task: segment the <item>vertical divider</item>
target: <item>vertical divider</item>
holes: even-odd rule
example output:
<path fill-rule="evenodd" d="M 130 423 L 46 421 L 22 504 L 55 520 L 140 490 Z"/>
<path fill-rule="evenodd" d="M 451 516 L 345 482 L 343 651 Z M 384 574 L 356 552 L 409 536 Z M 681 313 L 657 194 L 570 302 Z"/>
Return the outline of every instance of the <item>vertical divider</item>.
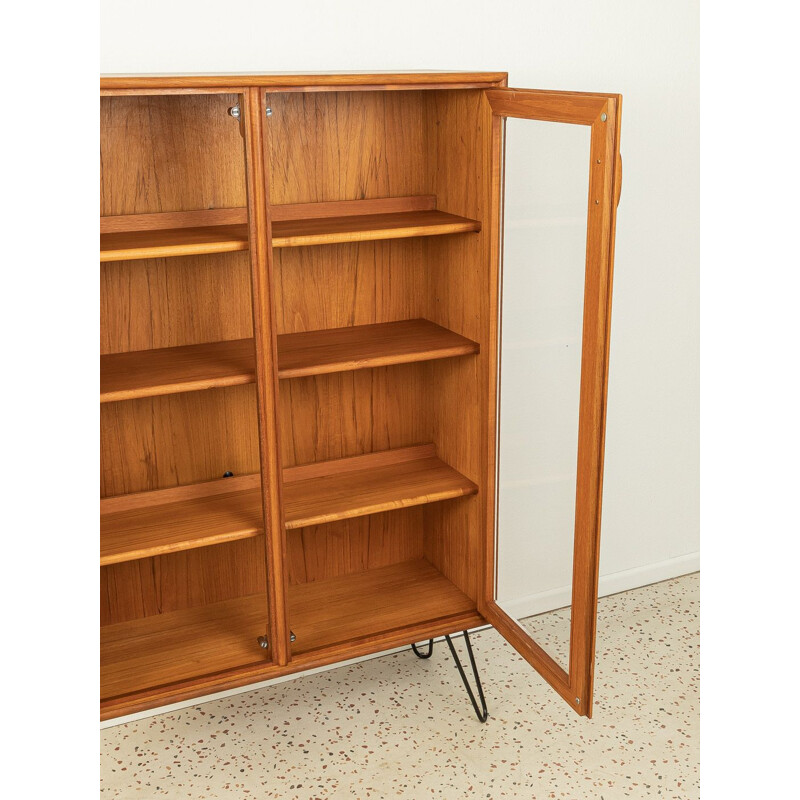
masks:
<path fill-rule="evenodd" d="M 265 159 L 263 124 L 266 113 L 264 90 L 250 86 L 242 96 L 242 122 L 245 141 L 249 236 L 252 282 L 253 323 L 256 359 L 256 388 L 258 404 L 258 426 L 266 552 L 267 593 L 269 609 L 267 637 L 273 663 L 285 666 L 291 657 L 287 614 L 286 538 L 283 520 L 282 491 L 282 468 L 277 431 L 278 407 L 277 342 L 273 295 L 273 262 L 268 197 L 268 177 Z"/>

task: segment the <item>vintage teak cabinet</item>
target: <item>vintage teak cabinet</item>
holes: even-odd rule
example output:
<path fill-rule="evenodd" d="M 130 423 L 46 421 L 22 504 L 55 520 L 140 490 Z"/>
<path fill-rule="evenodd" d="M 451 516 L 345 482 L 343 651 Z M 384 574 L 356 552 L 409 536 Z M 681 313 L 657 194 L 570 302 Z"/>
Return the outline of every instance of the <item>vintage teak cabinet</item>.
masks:
<path fill-rule="evenodd" d="M 620 185 L 620 95 L 508 89 L 506 73 L 106 76 L 101 81 L 101 716 L 107 719 L 491 623 L 581 715 L 591 715 L 614 228 Z M 586 212 L 580 273 L 583 290 L 573 529 L 563 532 L 573 553 L 568 664 L 562 664 L 498 603 L 498 447 L 504 211 L 505 134 L 507 119 L 585 127 Z M 536 550 L 536 519 L 531 520 L 530 549 Z"/>

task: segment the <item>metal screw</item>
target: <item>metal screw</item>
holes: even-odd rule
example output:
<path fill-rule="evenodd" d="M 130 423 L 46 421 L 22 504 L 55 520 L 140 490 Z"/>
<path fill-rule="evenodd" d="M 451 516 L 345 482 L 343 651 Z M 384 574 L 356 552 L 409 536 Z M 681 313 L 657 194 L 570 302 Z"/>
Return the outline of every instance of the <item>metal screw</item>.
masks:
<path fill-rule="evenodd" d="M 601 121 L 605 122 L 607 119 L 607 115 L 604 111 L 601 115 Z"/>
<path fill-rule="evenodd" d="M 236 105 L 228 109 L 228 112 L 230 116 L 236 119 L 239 119 L 241 115 L 241 111 L 239 105 Z"/>
<path fill-rule="evenodd" d="M 576 697 L 575 700 L 576 704 L 580 704 L 580 698 Z"/>
<path fill-rule="evenodd" d="M 294 643 L 296 640 L 296 635 L 293 633 L 295 632 L 290 631 L 290 642 Z"/>
<path fill-rule="evenodd" d="M 595 204 L 599 204 L 599 200 L 595 200 Z"/>
<path fill-rule="evenodd" d="M 272 116 L 272 112 L 273 114 L 271 107 L 266 107 L 265 112 L 266 116 L 268 117 Z"/>
<path fill-rule="evenodd" d="M 264 636 L 259 636 L 258 638 L 258 642 L 259 646 L 263 649 L 268 649 L 269 647 L 269 643 L 266 637 Z"/>
<path fill-rule="evenodd" d="M 602 164 L 601 159 L 597 159 L 596 163 L 598 164 Z"/>

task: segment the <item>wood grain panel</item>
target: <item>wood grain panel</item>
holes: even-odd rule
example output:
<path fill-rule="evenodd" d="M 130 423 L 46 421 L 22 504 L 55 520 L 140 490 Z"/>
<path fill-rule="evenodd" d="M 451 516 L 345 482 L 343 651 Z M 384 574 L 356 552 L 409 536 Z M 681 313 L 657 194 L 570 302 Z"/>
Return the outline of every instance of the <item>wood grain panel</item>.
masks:
<path fill-rule="evenodd" d="M 249 338 L 187 346 L 112 354 L 101 357 L 100 402 L 111 402 L 254 383 L 256 360 L 253 340 Z"/>
<path fill-rule="evenodd" d="M 481 344 L 481 354 L 460 364 L 427 364 L 429 385 L 437 387 L 430 397 L 432 416 L 432 438 L 441 457 L 482 488 L 488 483 L 488 453 L 483 443 L 492 378 L 489 373 L 490 330 L 496 323 L 496 310 L 491 304 L 489 237 L 483 229 L 478 235 L 451 237 L 449 242 L 426 240 L 427 259 L 439 266 L 429 272 L 429 319 Z M 427 139 L 432 181 L 429 191 L 436 194 L 438 206 L 482 221 L 488 219 L 491 196 L 491 112 L 481 92 L 461 91 L 457 92 L 432 92 L 426 95 L 426 115 L 431 136 Z M 425 512 L 426 536 L 425 556 L 469 596 L 477 597 L 482 539 L 485 529 L 486 505 L 491 502 L 489 493 L 476 499 Z"/>
<path fill-rule="evenodd" d="M 547 92 L 541 92 L 534 90 L 500 89 L 487 91 L 485 94 L 494 114 L 499 116 L 576 124 L 591 125 L 604 109 L 608 99 L 608 95 Z"/>
<path fill-rule="evenodd" d="M 291 530 L 287 534 L 287 562 L 290 584 L 317 581 L 363 571 L 423 557 L 423 529 L 422 506 L 404 509 Z"/>
<path fill-rule="evenodd" d="M 100 212 L 102 216 L 219 208 L 241 207 L 246 205 L 243 143 L 238 124 L 226 111 L 238 102 L 238 95 L 192 95 L 179 97 L 118 97 L 101 99 L 101 193 Z"/>
<path fill-rule="evenodd" d="M 428 429 L 428 412 L 424 396 L 429 389 L 420 366 L 412 364 L 297 379 L 283 383 L 281 389 L 280 432 L 284 467 L 412 445 L 424 440 Z M 408 409 L 415 409 L 410 415 Z"/>
<path fill-rule="evenodd" d="M 106 698 L 149 687 L 153 687 L 225 669 L 269 660 L 269 655 L 259 647 L 257 639 L 266 627 L 266 595 L 258 594 L 224 601 L 106 626 L 101 629 L 101 697 Z"/>
<path fill-rule="evenodd" d="M 200 547 L 204 547 L 262 535 L 264 531 L 261 498 L 258 485 L 246 488 L 223 493 L 162 504 L 155 504 L 101 515 L 100 558 L 101 566 Z M 226 482 L 237 481 L 233 477 Z"/>
<path fill-rule="evenodd" d="M 284 515 L 286 528 L 298 528 L 346 518 L 455 498 L 476 493 L 477 487 L 435 456 L 433 445 L 378 453 L 373 453 L 312 466 L 284 469 Z"/>
<path fill-rule="evenodd" d="M 139 74 L 102 76 L 100 83 L 101 91 L 148 90 L 160 91 L 169 88 L 202 91 L 213 87 L 248 86 L 294 88 L 304 91 L 318 91 L 328 87 L 339 90 L 343 87 L 354 89 L 363 87 L 385 91 L 395 88 L 408 88 L 454 86 L 471 86 L 504 85 L 507 80 L 507 72 L 438 71 L 384 72 L 308 72 L 282 73 L 276 72 L 143 75 Z"/>
<path fill-rule="evenodd" d="M 100 239 L 100 263 L 150 258 L 173 257 L 243 251 L 249 249 L 248 230 L 246 225 L 216 225 L 204 227 L 148 230 L 101 234 Z"/>
<path fill-rule="evenodd" d="M 126 232 L 149 231 L 220 226 L 243 225 L 247 223 L 247 207 L 235 207 L 198 210 L 107 216 L 100 216 L 100 235 Z"/>
<path fill-rule="evenodd" d="M 425 129 L 423 115 L 422 92 L 364 93 L 333 92 L 326 93 L 267 94 L 266 102 L 273 109 L 265 127 L 270 156 L 270 202 L 276 204 L 368 199 L 373 198 L 429 194 L 425 163 Z"/>
<path fill-rule="evenodd" d="M 327 580 L 294 585 L 290 588 L 289 599 L 290 625 L 297 638 L 292 647 L 293 654 L 308 652 L 338 643 L 349 643 L 363 636 L 408 626 L 435 619 L 468 612 L 475 608 L 475 604 L 425 560 L 416 560 Z"/>
<path fill-rule="evenodd" d="M 414 211 L 395 211 L 376 214 L 352 214 L 340 217 L 331 216 L 287 219 L 273 222 L 272 246 L 278 248 L 404 238 L 422 237 L 472 232 L 480 230 L 480 222 L 437 210 L 430 209 Z M 126 231 L 100 234 L 100 263 L 164 257 L 175 257 L 241 251 L 249 249 L 248 230 L 246 225 L 219 225 L 201 227 Z M 287 208 L 303 207 L 314 213 L 314 206 L 328 204 L 298 204 Z"/>
<path fill-rule="evenodd" d="M 103 627 L 101 639 L 101 697 L 109 698 L 242 666 L 263 663 L 267 658 L 257 644 L 258 631 L 264 627 L 266 597 L 262 593 L 204 606 Z M 474 612 L 475 604 L 424 560 L 416 560 L 342 577 L 292 586 L 289 595 L 290 622 L 298 640 L 293 645 L 293 654 L 313 653 L 340 643 L 351 648 L 360 640 L 396 631 L 399 637 L 413 637 L 413 628 L 437 620 L 446 628 L 448 618 L 464 618 Z"/>
<path fill-rule="evenodd" d="M 288 221 L 371 215 L 434 210 L 436 206 L 436 198 L 432 195 L 413 195 L 405 197 L 379 197 L 361 200 L 344 200 L 316 203 L 294 203 L 270 206 L 270 215 L 273 223 Z"/>
<path fill-rule="evenodd" d="M 273 223 L 273 246 L 277 248 L 403 238 L 422 237 L 472 232 L 478 231 L 481 225 L 478 221 L 458 216 L 439 210 L 410 211 L 334 218 L 289 220 Z"/>
<path fill-rule="evenodd" d="M 189 484 L 219 478 L 228 470 L 237 475 L 258 472 L 259 466 L 254 386 L 250 385 L 104 404 L 100 408 L 101 434 L 101 497 Z"/>
<path fill-rule="evenodd" d="M 245 475 L 196 485 L 110 498 L 101 502 L 101 566 L 258 536 L 264 532 L 261 495 L 257 475 Z M 283 475 L 284 523 L 286 528 L 295 529 L 465 496 L 477 492 L 475 485 L 435 457 L 435 448 L 430 444 L 284 469 Z"/>
<path fill-rule="evenodd" d="M 108 263 L 100 271 L 101 316 L 101 354 L 137 351 L 251 337 L 253 333 L 250 300 L 250 272 L 247 253 Z"/>
<path fill-rule="evenodd" d="M 221 226 L 246 225 L 248 220 L 246 207 L 239 207 L 110 216 L 100 216 L 100 234 Z M 427 210 L 436 209 L 436 198 L 432 195 L 417 195 L 405 197 L 377 198 L 369 200 L 350 200 L 325 203 L 303 203 L 272 206 L 270 216 L 273 221 L 297 220 L 301 219 L 339 217 Z"/>
<path fill-rule="evenodd" d="M 290 378 L 476 354 L 479 348 L 476 343 L 425 320 L 419 319 L 282 335 L 278 336 L 278 378 Z M 113 354 L 101 356 L 100 403 L 246 384 L 255 382 L 256 360 L 253 339 L 242 339 L 185 346 Z"/>
<path fill-rule="evenodd" d="M 364 636 L 350 642 L 338 643 L 303 653 L 294 654 L 292 660 L 285 666 L 264 662 L 221 671 L 153 688 L 148 688 L 101 701 L 101 720 L 109 719 L 234 688 L 337 663 L 347 659 L 373 654 L 433 638 L 485 625 L 485 620 L 475 609 L 462 613 L 458 613 Z"/>
<path fill-rule="evenodd" d="M 278 341 L 278 369 L 280 378 L 302 377 L 310 375 L 423 361 L 475 354 L 479 349 L 476 343 L 423 319 L 410 320 L 282 335 Z"/>
<path fill-rule="evenodd" d="M 112 624 L 204 605 L 258 592 L 265 592 L 266 585 L 264 542 L 263 536 L 221 544 L 214 547 L 199 548 L 100 567 L 100 584 L 101 625 Z"/>

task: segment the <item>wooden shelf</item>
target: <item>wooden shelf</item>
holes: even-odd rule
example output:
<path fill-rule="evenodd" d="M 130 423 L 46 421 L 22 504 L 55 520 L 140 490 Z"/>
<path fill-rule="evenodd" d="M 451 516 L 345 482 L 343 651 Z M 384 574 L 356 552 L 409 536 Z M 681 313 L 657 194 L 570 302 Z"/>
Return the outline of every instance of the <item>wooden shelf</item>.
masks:
<path fill-rule="evenodd" d="M 426 560 L 414 560 L 358 573 L 289 587 L 289 624 L 297 638 L 292 648 L 293 656 L 391 630 L 411 626 L 426 621 L 465 613 L 475 609 L 475 604 Z"/>
<path fill-rule="evenodd" d="M 352 242 L 441 235 L 480 231 L 481 222 L 433 209 L 379 214 L 351 215 L 339 217 L 298 219 L 272 222 L 272 245 L 276 248 Z"/>
<path fill-rule="evenodd" d="M 477 343 L 426 320 L 419 319 L 282 335 L 278 337 L 278 378 L 289 378 L 474 354 L 480 351 Z M 253 341 L 248 339 L 106 355 L 101 357 L 101 403 L 250 383 L 255 381 L 255 358 Z"/>
<path fill-rule="evenodd" d="M 218 603 L 107 626 L 101 629 L 101 693 L 103 698 L 110 698 L 252 664 L 269 665 L 257 643 L 257 637 L 266 631 L 267 603 L 264 595 L 252 595 Z M 293 655 L 299 657 L 330 647 L 429 622 L 442 621 L 445 626 L 448 617 L 461 617 L 475 611 L 475 604 L 427 561 L 416 560 L 322 581 L 290 586 L 288 596 L 290 626 L 298 638 L 293 646 Z"/>
<path fill-rule="evenodd" d="M 104 262 L 242 251 L 249 250 L 248 227 L 245 223 L 235 225 L 211 225 L 202 227 L 146 230 L 137 230 L 100 234 L 100 261 Z"/>
<path fill-rule="evenodd" d="M 255 379 L 255 355 L 253 339 L 235 340 L 105 355 L 101 356 L 100 403 L 252 383 Z"/>
<path fill-rule="evenodd" d="M 101 502 L 101 566 L 258 536 L 263 533 L 260 476 L 252 474 L 170 489 L 108 498 Z M 434 445 L 428 444 L 283 469 L 285 528 L 291 529 L 460 497 L 477 493 L 476 485 L 436 457 Z"/>
<path fill-rule="evenodd" d="M 254 595 L 101 627 L 101 697 L 105 699 L 250 664 L 269 661 L 257 642 L 257 637 L 265 633 L 267 626 L 267 601 L 265 595 Z"/>
<path fill-rule="evenodd" d="M 477 343 L 427 320 L 417 319 L 395 322 L 374 324 L 282 335 L 278 336 L 278 378 L 288 378 L 438 359 L 478 353 L 480 348 Z"/>
<path fill-rule="evenodd" d="M 435 208 L 436 198 L 430 194 L 412 197 L 380 198 L 369 200 L 292 204 L 271 206 L 273 247 L 277 248 L 477 232 L 482 228 L 479 221 L 447 213 Z M 246 208 L 225 208 L 192 211 L 101 217 L 100 262 L 242 251 L 249 248 Z"/>
<path fill-rule="evenodd" d="M 286 529 L 292 529 L 475 494 L 479 491 L 475 484 L 436 457 L 433 443 L 284 469 L 283 498 Z"/>
<path fill-rule="evenodd" d="M 260 476 L 255 474 L 170 489 L 109 498 L 101 501 L 101 566 L 257 536 L 263 534 L 263 523 Z"/>

